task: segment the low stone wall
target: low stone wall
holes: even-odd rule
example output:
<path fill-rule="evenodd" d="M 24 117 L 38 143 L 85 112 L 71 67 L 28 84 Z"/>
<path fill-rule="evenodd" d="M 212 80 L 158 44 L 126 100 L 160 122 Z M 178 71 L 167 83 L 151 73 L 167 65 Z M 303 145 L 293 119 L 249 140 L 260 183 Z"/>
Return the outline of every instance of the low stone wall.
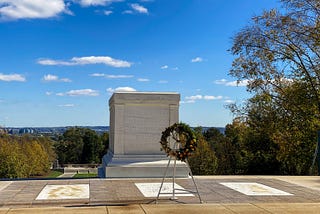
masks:
<path fill-rule="evenodd" d="M 64 167 L 64 173 L 79 173 L 83 174 L 88 173 L 93 173 L 97 174 L 98 173 L 98 169 L 96 166 L 95 168 L 89 167 Z"/>
<path fill-rule="evenodd" d="M 68 168 L 96 168 L 100 165 L 98 164 L 63 164 L 63 167 Z"/>

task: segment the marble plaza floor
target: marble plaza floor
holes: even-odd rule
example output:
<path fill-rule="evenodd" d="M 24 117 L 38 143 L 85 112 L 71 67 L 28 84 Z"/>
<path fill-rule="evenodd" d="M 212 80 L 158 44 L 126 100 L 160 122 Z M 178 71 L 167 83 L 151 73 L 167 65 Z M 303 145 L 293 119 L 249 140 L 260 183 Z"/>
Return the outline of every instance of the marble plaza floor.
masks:
<path fill-rule="evenodd" d="M 196 191 L 192 179 L 176 179 L 175 184 L 177 200 L 169 200 L 172 196 L 172 180 L 167 178 L 163 188 L 163 193 L 155 205 L 155 200 L 162 179 L 68 179 L 0 181 L 0 214 L 5 213 L 82 213 L 162 213 L 167 210 L 173 213 L 286 213 L 320 213 L 320 176 L 199 176 L 195 176 L 196 183 L 203 203 L 199 203 L 198 194 L 186 190 Z"/>

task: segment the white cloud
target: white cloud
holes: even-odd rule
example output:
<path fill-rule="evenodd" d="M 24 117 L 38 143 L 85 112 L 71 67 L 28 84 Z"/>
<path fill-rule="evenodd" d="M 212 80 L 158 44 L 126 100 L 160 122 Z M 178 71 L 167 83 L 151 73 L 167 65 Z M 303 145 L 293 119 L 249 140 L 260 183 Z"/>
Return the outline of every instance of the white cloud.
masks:
<path fill-rule="evenodd" d="M 133 11 L 131 10 L 126 10 L 121 13 L 125 14 L 133 14 Z"/>
<path fill-rule="evenodd" d="M 190 96 L 186 97 L 186 100 L 200 100 L 204 97 L 201 95 L 193 95 L 195 96 Z"/>
<path fill-rule="evenodd" d="M 112 58 L 108 56 L 88 56 L 86 57 L 73 57 L 71 60 L 67 61 L 58 60 L 46 59 L 39 59 L 37 62 L 42 65 L 59 65 L 70 66 L 79 65 L 98 64 L 104 64 L 113 67 L 131 67 L 132 64 L 130 62 L 122 60 Z"/>
<path fill-rule="evenodd" d="M 99 92 L 95 90 L 91 89 L 80 89 L 78 90 L 71 90 L 67 92 L 63 93 L 58 93 L 55 95 L 60 96 L 99 96 Z"/>
<path fill-rule="evenodd" d="M 233 86 L 231 87 L 239 86 L 241 87 L 249 85 L 248 84 L 249 80 L 235 81 L 228 81 L 225 79 L 220 79 L 222 80 L 218 80 L 214 81 L 215 84 L 219 84 L 227 86 Z"/>
<path fill-rule="evenodd" d="M 62 82 L 72 82 L 70 79 L 66 78 L 60 78 L 59 81 Z"/>
<path fill-rule="evenodd" d="M 54 93 L 52 92 L 47 91 L 45 94 L 48 96 L 52 95 Z"/>
<path fill-rule="evenodd" d="M 131 63 L 122 60 L 114 59 L 108 56 L 91 56 L 87 57 L 74 57 L 70 60 L 77 64 L 81 65 L 92 64 L 105 64 L 114 67 L 130 67 L 131 65 Z"/>
<path fill-rule="evenodd" d="M 9 82 L 13 81 L 24 82 L 26 81 L 26 78 L 23 76 L 19 74 L 4 74 L 0 73 L 0 81 L 4 81 Z"/>
<path fill-rule="evenodd" d="M 118 87 L 114 89 L 112 88 L 108 88 L 106 91 L 110 94 L 114 93 L 115 92 L 134 92 L 137 90 L 131 87 Z"/>
<path fill-rule="evenodd" d="M 146 82 L 151 81 L 149 79 L 145 78 L 138 78 L 137 81 L 142 82 Z"/>
<path fill-rule="evenodd" d="M 201 62 L 204 60 L 200 57 L 195 57 L 197 58 L 194 58 L 190 61 L 194 63 L 197 62 Z"/>
<path fill-rule="evenodd" d="M 219 80 L 215 80 L 214 83 L 217 84 L 225 85 L 229 82 L 225 79 L 221 79 Z"/>
<path fill-rule="evenodd" d="M 85 7 L 92 6 L 104 6 L 110 4 L 114 2 L 121 2 L 124 0 L 76 0 L 76 2 L 78 2 L 81 6 Z"/>
<path fill-rule="evenodd" d="M 119 79 L 128 78 L 132 78 L 135 76 L 131 75 L 105 75 L 105 78 L 112 79 Z"/>
<path fill-rule="evenodd" d="M 44 81 L 49 82 L 53 82 L 51 81 L 58 82 L 71 82 L 71 80 L 67 78 L 59 78 L 59 77 L 55 75 L 48 74 L 44 76 L 43 79 Z"/>
<path fill-rule="evenodd" d="M 109 10 L 105 10 L 103 13 L 107 16 L 111 15 L 113 12 L 114 11 Z"/>
<path fill-rule="evenodd" d="M 56 17 L 63 13 L 73 15 L 72 11 L 70 11 L 68 7 L 72 4 L 78 4 L 83 7 L 100 6 L 106 6 L 116 2 L 122 2 L 126 0 L 0 0 L 0 20 L 5 20 L 30 19 L 43 19 L 47 18 Z M 137 3 L 132 3 L 134 4 L 129 4 L 130 9 L 123 12 L 125 14 L 131 14 L 135 13 L 146 14 L 150 14 L 147 8 Z M 107 16 L 114 12 L 111 10 L 104 10 L 103 14 Z M 143 0 L 139 2 L 144 2 Z"/>
<path fill-rule="evenodd" d="M 136 3 L 135 4 L 131 4 L 132 9 L 137 12 L 139 13 L 148 14 L 148 9 Z"/>
<path fill-rule="evenodd" d="M 218 96 L 206 95 L 202 96 L 204 95 L 199 95 L 199 94 L 197 95 L 189 96 L 185 97 L 185 101 L 182 103 L 195 103 L 196 100 L 219 100 L 223 99 L 223 96 Z"/>
<path fill-rule="evenodd" d="M 89 76 L 98 77 L 103 77 L 106 75 L 102 73 L 94 73 Z"/>
<path fill-rule="evenodd" d="M 49 74 L 47 76 L 46 74 L 43 78 L 44 81 L 58 81 L 59 77 L 58 79 L 58 76 L 53 75 Z"/>
<path fill-rule="evenodd" d="M 184 101 L 180 101 L 180 104 L 186 104 L 195 103 L 195 100 L 188 100 Z"/>
<path fill-rule="evenodd" d="M 164 69 L 169 69 L 169 65 L 168 67 L 168 65 L 164 65 L 159 68 Z M 179 70 L 179 68 L 177 67 L 174 67 L 170 68 L 172 70 Z"/>
<path fill-rule="evenodd" d="M 112 75 L 100 73 L 93 73 L 95 74 L 91 74 L 90 76 L 99 77 L 104 77 L 110 79 L 119 79 L 128 78 L 132 78 L 135 76 L 131 75 Z"/>
<path fill-rule="evenodd" d="M 62 104 L 57 106 L 61 107 L 74 107 L 76 105 L 72 104 Z"/>
<path fill-rule="evenodd" d="M 158 83 L 163 84 L 167 84 L 169 82 L 166 80 L 161 80 L 159 81 L 158 82 Z"/>
<path fill-rule="evenodd" d="M 220 79 L 222 80 L 217 80 L 213 82 L 216 84 L 223 84 L 221 85 L 236 87 L 234 86 L 244 87 L 248 85 L 250 80 L 247 79 L 239 81 L 228 81 L 225 79 Z M 292 81 L 292 79 L 284 78 L 282 78 L 276 81 L 281 81 L 279 82 L 290 84 Z M 267 82 L 275 83 L 275 80 L 273 79 L 271 80 L 270 80 Z M 265 81 L 267 81 L 266 79 Z"/>
<path fill-rule="evenodd" d="M 234 100 L 226 99 L 228 100 L 223 101 L 228 104 L 235 103 L 235 101 Z"/>
<path fill-rule="evenodd" d="M 68 66 L 75 65 L 75 63 L 64 61 L 59 60 L 45 59 L 40 59 L 36 62 L 39 64 L 44 65 L 63 65 Z"/>
<path fill-rule="evenodd" d="M 71 13 L 67 8 L 64 0 L 0 0 L 0 18 L 4 20 L 27 19 L 46 18 L 55 17 L 62 13 Z"/>
<path fill-rule="evenodd" d="M 115 89 L 111 88 L 107 88 L 106 91 L 110 94 L 114 93 L 115 91 Z"/>
<path fill-rule="evenodd" d="M 223 99 L 223 96 L 214 96 L 206 95 L 202 98 L 205 100 L 218 100 Z"/>

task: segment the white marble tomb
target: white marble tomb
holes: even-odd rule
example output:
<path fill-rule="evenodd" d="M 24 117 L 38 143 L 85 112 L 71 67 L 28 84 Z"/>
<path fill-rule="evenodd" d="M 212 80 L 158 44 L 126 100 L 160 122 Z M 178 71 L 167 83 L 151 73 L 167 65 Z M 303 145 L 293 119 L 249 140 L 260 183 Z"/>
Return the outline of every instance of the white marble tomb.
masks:
<path fill-rule="evenodd" d="M 165 92 L 161 93 L 155 92 L 118 92 L 113 94 L 109 101 L 110 118 L 109 149 L 108 153 L 103 157 L 102 166 L 99 171 L 99 177 L 115 178 L 146 177 L 163 177 L 166 166 L 168 162 L 168 158 L 164 152 L 160 150 L 161 147 L 159 142 L 163 131 L 168 127 L 179 121 L 179 108 L 180 94 Z M 176 177 L 187 177 L 188 171 L 185 164 L 177 160 L 176 171 Z M 168 176 L 172 176 L 172 166 L 168 171 Z"/>

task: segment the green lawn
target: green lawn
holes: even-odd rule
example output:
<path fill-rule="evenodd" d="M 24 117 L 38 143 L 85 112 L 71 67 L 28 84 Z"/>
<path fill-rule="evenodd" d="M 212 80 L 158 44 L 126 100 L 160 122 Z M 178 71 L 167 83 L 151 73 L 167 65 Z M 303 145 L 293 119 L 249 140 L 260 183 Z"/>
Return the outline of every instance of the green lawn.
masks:
<path fill-rule="evenodd" d="M 81 174 L 83 173 L 80 173 L 76 174 L 72 177 L 75 178 L 96 178 L 98 175 L 95 173 L 85 173 Z"/>
<path fill-rule="evenodd" d="M 64 173 L 60 171 L 57 171 L 53 170 L 45 177 L 48 178 L 56 178 Z"/>

